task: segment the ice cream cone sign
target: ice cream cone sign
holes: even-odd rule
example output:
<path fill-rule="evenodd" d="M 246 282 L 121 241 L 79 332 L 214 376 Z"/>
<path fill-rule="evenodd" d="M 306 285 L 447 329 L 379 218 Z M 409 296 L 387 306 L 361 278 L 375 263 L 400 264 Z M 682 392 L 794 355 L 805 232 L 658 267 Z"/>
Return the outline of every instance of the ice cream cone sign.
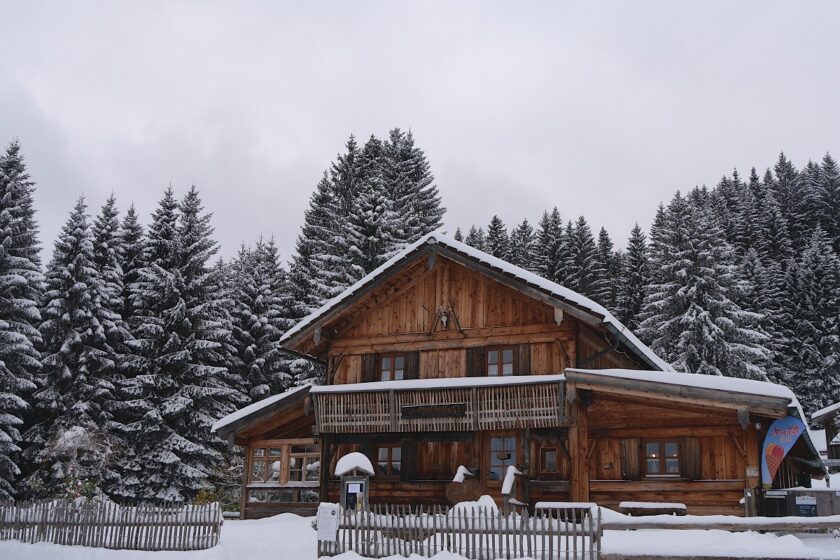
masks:
<path fill-rule="evenodd" d="M 763 487 L 767 489 L 771 488 L 774 479 L 785 457 L 790 450 L 805 430 L 805 425 L 797 418 L 789 416 L 774 421 L 771 425 L 764 440 L 761 471 Z"/>

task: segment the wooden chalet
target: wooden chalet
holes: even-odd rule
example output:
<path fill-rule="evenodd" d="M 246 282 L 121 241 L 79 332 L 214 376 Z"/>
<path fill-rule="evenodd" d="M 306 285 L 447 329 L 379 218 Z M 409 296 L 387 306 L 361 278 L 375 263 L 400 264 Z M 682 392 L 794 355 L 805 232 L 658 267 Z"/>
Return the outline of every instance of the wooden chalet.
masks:
<path fill-rule="evenodd" d="M 482 492 L 499 499 L 506 468 L 514 464 L 522 473 L 517 498 L 530 506 L 539 501 L 593 501 L 612 508 L 624 500 L 686 503 L 689 513 L 743 513 L 744 489 L 759 489 L 759 444 L 770 422 L 796 409 L 794 396 L 786 389 L 767 383 L 730 379 L 722 387 L 708 381 L 720 378 L 676 373 L 601 306 L 579 294 L 435 232 L 420 239 L 287 332 L 282 341 L 286 348 L 326 363 L 326 385 L 300 388 L 251 405 L 216 424 L 214 432 L 247 449 L 242 516 L 257 517 L 284 511 L 313 512 L 318 501 L 338 501 L 339 485 L 333 474 L 336 459 L 352 451 L 363 451 L 377 468 L 369 487 L 371 503 L 446 504 L 460 465 L 474 472 Z M 800 472 L 822 472 L 811 464 L 814 449 L 806 437 L 790 455 L 775 484 L 794 485 Z"/>

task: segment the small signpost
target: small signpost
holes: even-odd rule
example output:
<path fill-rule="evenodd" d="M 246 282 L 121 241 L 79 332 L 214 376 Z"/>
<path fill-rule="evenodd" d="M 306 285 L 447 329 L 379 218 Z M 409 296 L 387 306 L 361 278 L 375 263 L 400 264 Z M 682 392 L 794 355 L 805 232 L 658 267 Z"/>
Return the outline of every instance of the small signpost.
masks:
<path fill-rule="evenodd" d="M 795 496 L 795 510 L 797 516 L 806 517 L 813 517 L 817 516 L 817 498 L 814 496 Z"/>
<path fill-rule="evenodd" d="M 340 477 L 341 489 L 340 497 L 341 507 L 348 510 L 360 509 L 368 505 L 369 479 L 374 473 L 373 467 L 368 457 L 361 453 L 355 452 L 341 457 L 336 464 L 335 475 Z"/>

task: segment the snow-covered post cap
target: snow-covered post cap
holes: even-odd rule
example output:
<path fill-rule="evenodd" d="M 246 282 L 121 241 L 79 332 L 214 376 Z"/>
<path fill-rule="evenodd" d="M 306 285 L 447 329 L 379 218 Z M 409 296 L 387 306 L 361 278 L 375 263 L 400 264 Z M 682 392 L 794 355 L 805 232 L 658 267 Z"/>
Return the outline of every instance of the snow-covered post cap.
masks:
<path fill-rule="evenodd" d="M 356 470 L 371 476 L 375 475 L 373 466 L 369 458 L 363 454 L 358 452 L 352 452 L 343 456 L 337 461 L 334 475 L 340 477 L 353 471 Z"/>

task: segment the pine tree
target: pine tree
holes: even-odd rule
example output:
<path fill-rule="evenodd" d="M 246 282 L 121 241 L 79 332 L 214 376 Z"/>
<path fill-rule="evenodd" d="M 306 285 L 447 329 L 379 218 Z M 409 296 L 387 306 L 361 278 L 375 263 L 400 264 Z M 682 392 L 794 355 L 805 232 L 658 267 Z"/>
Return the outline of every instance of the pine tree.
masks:
<path fill-rule="evenodd" d="M 493 256 L 505 260 L 508 258 L 509 250 L 509 238 L 506 227 L 500 217 L 494 214 L 489 224 L 486 237 L 484 250 Z"/>
<path fill-rule="evenodd" d="M 793 306 L 793 323 L 795 330 L 788 356 L 788 371 L 797 372 L 788 379 L 796 386 L 804 407 L 811 412 L 840 400 L 840 378 L 834 368 L 840 361 L 840 261 L 832 248 L 829 238 L 821 228 L 817 227 L 797 263 L 788 268 L 789 292 Z"/>
<path fill-rule="evenodd" d="M 536 272 L 538 268 L 538 263 L 536 257 L 534 231 L 526 218 L 511 234 L 509 241 L 509 246 L 508 259 L 511 263 L 524 269 Z"/>
<path fill-rule="evenodd" d="M 285 275 L 279 264 L 275 245 L 267 244 L 260 240 L 254 249 L 242 249 L 228 272 L 235 280 L 232 311 L 233 337 L 241 376 L 245 380 L 249 397 L 254 401 L 285 391 L 292 383 L 292 375 L 289 365 L 293 358 L 281 350 L 278 341 L 288 325 L 281 295 L 285 281 Z"/>
<path fill-rule="evenodd" d="M 219 319 L 221 302 L 213 290 L 219 286 L 208 264 L 218 247 L 212 239 L 211 214 L 204 214 L 197 189 L 193 187 L 178 205 L 171 188 L 167 189 L 149 227 L 145 266 L 132 286 L 132 299 L 136 311 L 135 346 L 140 356 L 134 388 L 135 421 L 127 426 L 134 442 L 133 457 L 125 462 L 122 483 L 114 492 L 121 497 L 181 502 L 192 498 L 205 485 L 222 459 L 222 442 L 208 431 L 212 423 L 245 402 L 225 364 L 230 363 L 230 334 Z"/>
<path fill-rule="evenodd" d="M 471 226 L 465 239 L 466 244 L 482 251 L 486 251 L 486 237 L 483 228 L 477 228 L 473 225 Z"/>
<path fill-rule="evenodd" d="M 840 253 L 840 167 L 827 152 L 823 158 L 820 170 L 817 198 L 818 210 L 818 219 L 832 243 L 836 253 Z"/>
<path fill-rule="evenodd" d="M 596 298 L 602 296 L 604 292 L 604 277 L 599 267 L 597 249 L 595 241 L 590 228 L 584 217 L 580 215 L 567 241 L 569 249 L 566 266 L 565 286 L 581 294 L 591 298 Z"/>
<path fill-rule="evenodd" d="M 34 183 L 29 179 L 18 142 L 12 142 L 0 160 L 0 318 L 0 409 L 0 501 L 9 500 L 17 494 L 17 482 L 20 475 L 21 429 L 28 406 L 27 399 L 36 388 L 35 381 L 41 365 L 37 348 L 43 342 L 37 326 L 40 321 L 38 304 L 43 288 L 44 279 L 40 269 L 38 255 L 37 227 L 34 217 L 33 197 Z"/>
<path fill-rule="evenodd" d="M 43 322 L 40 327 L 45 346 L 41 386 L 34 396 L 39 421 L 27 431 L 26 439 L 33 445 L 26 452 L 28 460 L 41 467 L 29 477 L 28 484 L 34 493 L 60 491 L 80 480 L 107 484 L 115 478 L 112 468 L 112 439 L 107 430 L 110 417 L 107 407 L 114 400 L 115 350 L 109 343 L 109 315 L 101 300 L 105 289 L 96 266 L 93 240 L 84 199 L 80 197 L 59 236 L 46 274 L 47 286 L 41 311 Z"/>
<path fill-rule="evenodd" d="M 760 330 L 760 315 L 741 309 L 733 299 L 737 289 L 733 248 L 725 241 L 722 229 L 701 196 L 692 196 L 694 205 L 677 193 L 665 212 L 659 219 L 652 238 L 654 248 L 651 259 L 653 278 L 641 313 L 640 336 L 649 342 L 653 350 L 680 370 L 709 374 L 764 379 L 770 352 L 765 346 L 767 335 Z"/>
<path fill-rule="evenodd" d="M 122 275 L 122 290 L 121 294 L 122 306 L 121 314 L 124 321 L 129 322 L 133 316 L 133 308 L 130 298 L 130 285 L 138 280 L 138 270 L 144 267 L 143 257 L 145 250 L 145 240 L 143 228 L 139 221 L 133 203 L 129 208 L 121 224 L 118 242 L 118 254 Z"/>
<path fill-rule="evenodd" d="M 562 219 L 558 210 L 555 206 L 551 212 L 544 212 L 539 224 L 535 242 L 536 248 L 537 273 L 550 280 L 556 280 L 555 274 L 557 269 L 557 264 L 561 258 L 561 251 L 564 240 Z"/>
<path fill-rule="evenodd" d="M 393 212 L 399 217 L 401 225 L 394 238 L 397 250 L 415 241 L 424 235 L 441 227 L 445 209 L 441 205 L 441 200 L 427 159 L 423 151 L 415 145 L 411 131 L 404 133 L 397 127 L 389 131 L 389 138 L 384 144 L 384 159 L 383 163 L 385 184 L 391 195 Z"/>
<path fill-rule="evenodd" d="M 625 257 L 622 262 L 620 287 L 618 292 L 617 315 L 620 321 L 629 328 L 635 331 L 639 323 L 639 319 L 647 287 L 651 280 L 648 251 L 646 236 L 639 225 L 635 223 L 628 241 Z"/>
<path fill-rule="evenodd" d="M 392 208 L 393 203 L 386 187 L 383 171 L 383 145 L 378 139 L 372 136 L 362 151 L 357 181 L 358 185 L 352 211 L 348 218 L 349 226 L 349 255 L 365 275 L 378 267 L 395 253 L 400 232 L 401 221 Z"/>
<path fill-rule="evenodd" d="M 606 229 L 602 227 L 599 232 L 597 244 L 597 255 L 594 276 L 599 279 L 600 288 L 597 293 L 593 294 L 595 300 L 603 305 L 610 311 L 615 311 L 617 306 L 618 294 L 619 273 L 622 256 L 613 250 L 614 245 Z"/>
<path fill-rule="evenodd" d="M 464 242 L 464 237 L 461 231 L 460 227 L 456 227 L 456 230 L 454 236 L 453 236 L 455 240 L 460 242 Z"/>

